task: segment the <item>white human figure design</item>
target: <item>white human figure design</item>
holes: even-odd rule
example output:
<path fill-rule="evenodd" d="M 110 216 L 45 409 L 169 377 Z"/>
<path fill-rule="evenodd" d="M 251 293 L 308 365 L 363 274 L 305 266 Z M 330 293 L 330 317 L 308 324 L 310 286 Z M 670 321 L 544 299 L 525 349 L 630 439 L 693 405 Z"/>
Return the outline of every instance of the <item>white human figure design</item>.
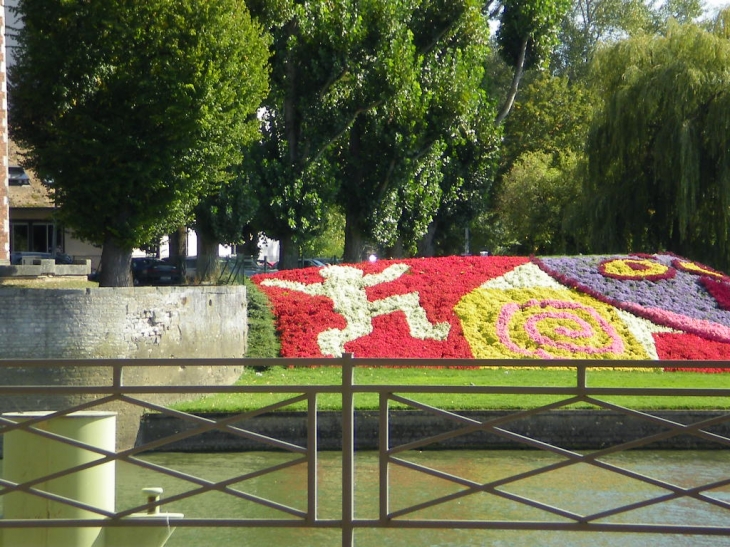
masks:
<path fill-rule="evenodd" d="M 348 266 L 329 266 L 321 269 L 320 274 L 324 279 L 323 283 L 307 284 L 276 279 L 266 279 L 261 284 L 294 290 L 314 296 L 325 296 L 333 301 L 335 311 L 344 317 L 346 324 L 345 329 L 328 329 L 318 335 L 318 344 L 323 355 L 339 357 L 343 354 L 346 343 L 372 333 L 372 318 L 398 311 L 404 312 L 411 336 L 420 339 L 446 340 L 451 326 L 448 322 L 432 324 L 427 317 L 426 312 L 420 304 L 418 292 L 392 296 L 369 302 L 365 288 L 398 279 L 410 268 L 404 264 L 395 264 L 387 267 L 382 273 L 365 275 L 362 270 Z"/>

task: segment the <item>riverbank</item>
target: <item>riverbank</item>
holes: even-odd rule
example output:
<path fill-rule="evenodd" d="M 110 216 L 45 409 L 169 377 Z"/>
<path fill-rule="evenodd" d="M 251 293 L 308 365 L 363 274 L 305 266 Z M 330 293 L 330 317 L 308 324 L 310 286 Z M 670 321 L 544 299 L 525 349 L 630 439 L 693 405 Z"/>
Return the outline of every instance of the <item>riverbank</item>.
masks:
<path fill-rule="evenodd" d="M 711 435 L 693 434 L 689 431 L 670 434 L 672 424 L 688 425 L 711 420 L 718 422 L 702 430 L 717 436 L 730 437 L 730 414 L 721 410 L 670 410 L 654 411 L 642 418 L 608 410 L 555 410 L 528 417 L 503 421 L 506 416 L 514 415 L 516 411 L 461 411 L 458 416 L 481 423 L 500 419 L 500 428 L 508 434 L 479 431 L 444 439 L 421 449 L 512 449 L 531 448 L 526 444 L 513 439 L 516 435 L 572 450 L 594 450 L 631 442 L 655 435 L 658 439 L 640 448 L 655 449 L 721 449 L 729 447 L 712 440 Z M 275 449 L 254 437 L 260 435 L 302 446 L 307 446 L 307 417 L 305 412 L 280 412 L 262 415 L 232 424 L 256 435 L 249 436 L 220 431 L 210 431 L 171 443 L 155 449 L 160 452 L 204 452 L 270 450 Z M 446 435 L 467 425 L 464 421 L 458 422 L 444 416 L 420 411 L 390 411 L 389 443 L 391 447 L 416 442 L 437 435 Z M 193 430 L 197 425 L 193 422 L 161 414 L 147 414 L 142 417 L 136 445 L 141 445 Z M 379 429 L 379 413 L 375 411 L 358 411 L 355 415 L 355 446 L 358 451 L 378 449 Z M 318 415 L 318 450 L 341 450 L 342 415 L 335 411 L 320 411 Z M 195 415 L 219 422 L 234 415 L 223 413 L 202 413 Z"/>

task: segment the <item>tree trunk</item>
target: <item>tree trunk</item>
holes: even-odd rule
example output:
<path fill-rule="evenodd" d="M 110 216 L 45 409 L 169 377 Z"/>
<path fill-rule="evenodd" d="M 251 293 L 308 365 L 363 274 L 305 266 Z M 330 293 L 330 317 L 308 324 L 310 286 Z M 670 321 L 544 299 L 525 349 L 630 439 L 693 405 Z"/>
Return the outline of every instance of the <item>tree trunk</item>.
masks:
<path fill-rule="evenodd" d="M 280 235 L 279 244 L 279 248 L 280 252 L 278 269 L 282 270 L 289 269 L 296 269 L 299 265 L 298 260 L 299 256 L 298 249 L 293 239 L 293 234 L 290 232 Z"/>
<path fill-rule="evenodd" d="M 525 38 L 522 44 L 517 64 L 507 99 L 503 105 L 495 121 L 495 125 L 498 126 L 502 123 L 512 109 L 519 87 L 520 82 L 524 73 L 524 69 L 527 45 L 528 45 L 528 38 Z"/>
<path fill-rule="evenodd" d="M 427 231 L 418 243 L 418 255 L 421 257 L 431 257 L 435 256 L 435 239 L 438 228 L 438 220 L 433 220 L 429 225 Z"/>
<path fill-rule="evenodd" d="M 362 230 L 360 226 L 360 220 L 358 212 L 346 211 L 345 239 L 343 257 L 343 262 L 348 263 L 355 263 L 364 260 L 365 242 L 365 238 Z"/>
<path fill-rule="evenodd" d="M 364 259 L 365 245 L 366 241 L 363 233 L 361 217 L 361 203 L 351 195 L 345 198 L 345 238 L 343 256 L 343 262 L 348 263 L 360 262 Z M 350 130 L 349 141 L 349 154 L 356 164 L 361 155 L 361 144 L 362 118 L 358 118 L 353 124 Z M 353 183 L 355 187 L 360 188 L 364 179 L 363 168 L 360 164 L 353 176 Z"/>
<path fill-rule="evenodd" d="M 118 246 L 112 237 L 107 236 L 103 245 L 101 260 L 101 271 L 99 281 L 99 287 L 128 287 L 133 285 L 131 266 L 131 261 L 132 249 L 126 249 Z"/>
<path fill-rule="evenodd" d="M 219 243 L 215 237 L 204 229 L 198 229 L 198 251 L 196 265 L 196 276 L 199 281 L 204 282 L 216 282 L 220 272 L 219 255 L 218 251 Z"/>
<path fill-rule="evenodd" d="M 185 271 L 187 252 L 187 228 L 184 226 L 179 226 L 177 230 L 169 235 L 169 258 L 170 262 L 178 266 L 183 276 L 185 276 Z"/>

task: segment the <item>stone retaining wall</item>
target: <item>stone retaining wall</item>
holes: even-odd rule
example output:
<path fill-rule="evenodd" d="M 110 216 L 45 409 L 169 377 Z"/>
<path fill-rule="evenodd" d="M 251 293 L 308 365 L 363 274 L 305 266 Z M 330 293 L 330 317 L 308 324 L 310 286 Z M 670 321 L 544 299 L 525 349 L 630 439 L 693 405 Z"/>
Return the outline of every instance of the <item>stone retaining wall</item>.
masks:
<path fill-rule="evenodd" d="M 613 411 L 566 410 L 547 412 L 505 424 L 500 427 L 514 433 L 571 450 L 587 450 L 607 448 L 668 430 L 657 424 Z M 420 411 L 391 411 L 389 435 L 391 446 L 414 442 L 462 427 L 451 420 Z M 279 412 L 248 419 L 235 425 L 250 431 L 302 446 L 307 446 L 307 421 L 305 412 Z M 160 451 L 199 452 L 267 450 L 267 445 L 228 433 L 210 432 L 164 446 Z M 429 446 L 423 449 L 520 449 L 529 447 L 501 436 L 480 432 L 461 436 Z M 169 435 L 192 429 L 193 424 L 176 418 L 155 414 L 142 416 L 137 445 L 159 440 Z M 324 410 L 318 414 L 318 447 L 322 450 L 340 450 L 342 430 L 341 413 Z M 378 411 L 362 411 L 355 414 L 355 445 L 358 450 L 378 449 Z M 681 435 L 655 442 L 644 448 L 659 449 L 712 449 L 729 447 L 693 436 Z M 685 425 L 728 414 L 724 411 L 688 411 L 656 411 L 651 414 Z M 481 421 L 502 417 L 514 413 L 506 411 L 460 411 L 460 415 Z M 730 437 L 730 424 L 726 421 L 709 429 L 714 433 Z M 204 414 L 206 418 L 219 419 L 225 416 L 221 414 Z"/>
<path fill-rule="evenodd" d="M 166 287 L 72 289 L 23 289 L 5 288 L 0 291 L 0 341 L 0 357 L 7 359 L 33 359 L 176 358 L 181 359 L 240 358 L 245 355 L 247 335 L 247 304 L 245 286 L 178 286 Z M 234 383 L 243 371 L 241 366 L 222 367 L 186 366 L 131 368 L 125 372 L 125 384 L 130 385 L 225 385 Z M 20 367 L 0 369 L 0 385 L 61 385 L 80 386 L 111 385 L 110 367 L 84 366 L 74 367 Z M 70 396 L 10 396 L 0 398 L 0 411 L 56 410 L 86 401 L 90 397 Z M 115 403 L 102 408 L 118 412 L 118 440 L 120 447 L 129 447 L 136 437 L 141 409 Z M 145 397 L 150 402 L 169 404 L 175 400 L 170 396 Z"/>

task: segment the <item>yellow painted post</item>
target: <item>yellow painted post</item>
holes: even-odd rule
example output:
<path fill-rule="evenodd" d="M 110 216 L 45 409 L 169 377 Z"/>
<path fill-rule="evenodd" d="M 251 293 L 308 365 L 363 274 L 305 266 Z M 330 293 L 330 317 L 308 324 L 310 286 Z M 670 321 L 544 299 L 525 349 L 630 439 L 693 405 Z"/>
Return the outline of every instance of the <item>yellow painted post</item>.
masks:
<path fill-rule="evenodd" d="M 71 446 L 60 440 L 46 438 L 30 431 L 16 430 L 4 434 L 4 479 L 21 484 L 101 459 L 101 455 L 89 450 Z M 39 483 L 32 488 L 65 497 L 110 512 L 115 510 L 115 465 L 113 461 Z M 45 431 L 111 452 L 115 452 L 116 413 L 84 411 L 40 422 L 33 427 Z M 36 524 L 29 528 L 9 528 L 4 530 L 2 547 L 96 547 L 101 535 L 101 527 L 43 527 Z M 77 519 L 104 518 L 102 515 L 30 493 L 14 492 L 4 496 L 4 519 Z M 46 412 L 3 413 L 5 418 L 20 422 L 50 414 Z"/>

